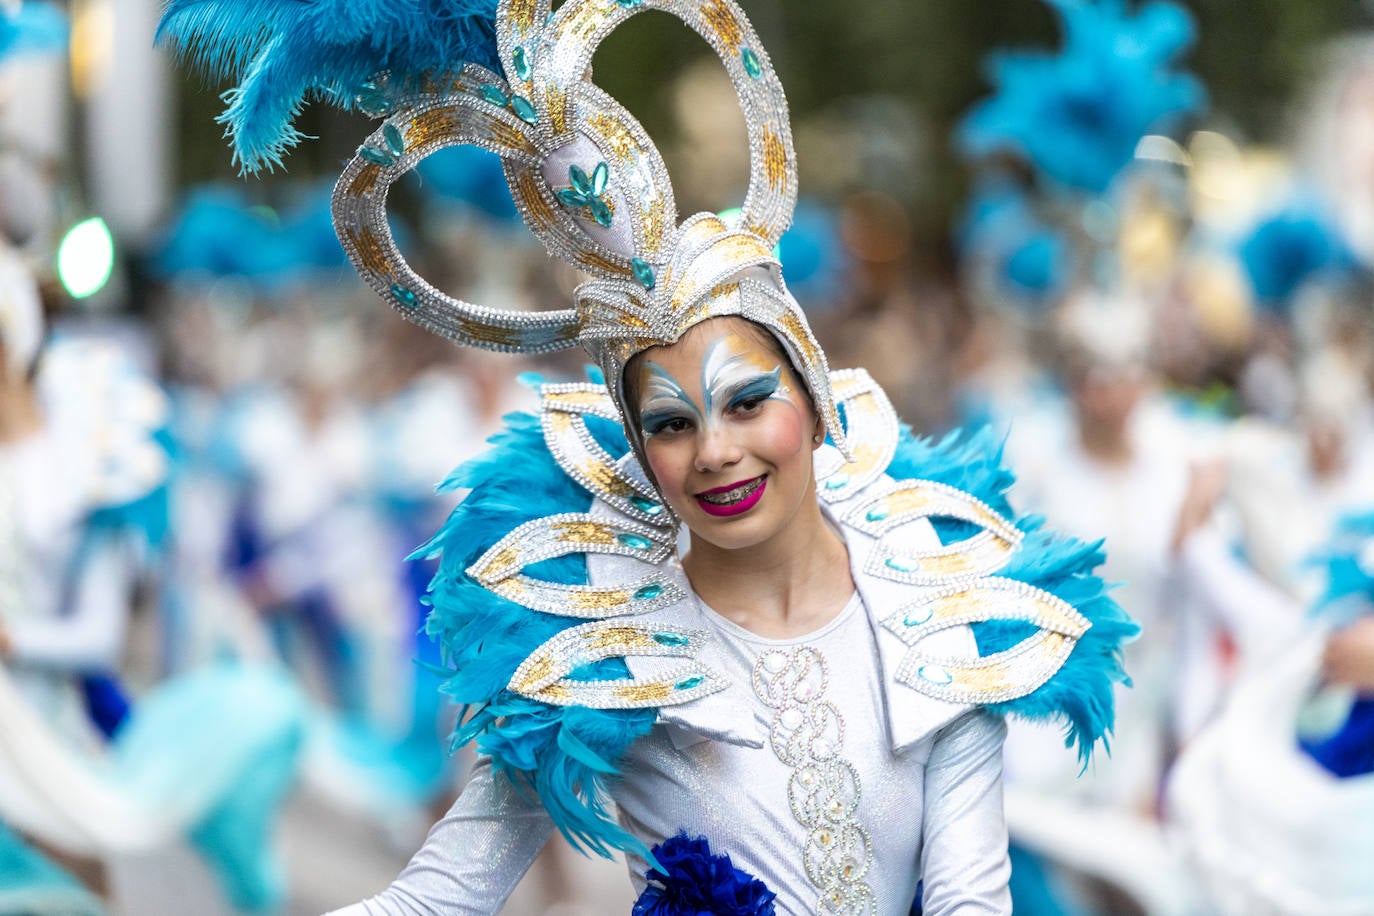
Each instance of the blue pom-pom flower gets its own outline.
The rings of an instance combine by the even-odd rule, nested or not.
[[[648,885],[633,907],[633,916],[771,916],[775,913],[774,900],[776,896],[762,881],[734,866],[728,854],[713,855],[705,837],[690,838],[682,832],[653,847],[652,852],[660,867],[646,872]]]

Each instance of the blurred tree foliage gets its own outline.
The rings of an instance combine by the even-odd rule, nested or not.
[[[980,62],[994,48],[1058,48],[1059,37],[1053,14],[1038,0],[740,0],[779,70],[796,123],[821,112],[839,112],[875,94],[897,99],[908,107],[924,130],[923,177],[917,194],[906,202],[917,216],[918,238],[931,243],[943,238],[966,188],[966,171],[950,148],[949,134],[963,112],[990,90]],[[1282,139],[1287,105],[1314,74],[1320,45],[1343,32],[1371,25],[1369,9],[1357,0],[1183,0],[1197,19],[1200,38],[1184,64],[1207,85],[1212,98],[1208,121],[1223,124],[1255,143]],[[672,119],[665,80],[710,51],[703,41],[663,14],[651,13],[636,17],[607,41],[595,60],[596,81],[627,105],[659,141],[671,141]],[[217,88],[198,86],[188,79],[180,96],[182,151],[179,180],[185,183],[234,177],[228,154],[213,119],[220,108]],[[308,107],[300,120],[300,129],[321,139],[296,151],[286,162],[294,177],[334,173],[369,128],[363,118],[343,118],[319,104]]]

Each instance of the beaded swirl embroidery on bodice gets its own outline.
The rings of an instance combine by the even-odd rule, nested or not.
[[[845,725],[840,711],[827,699],[828,673],[824,657],[816,648],[804,646],[788,652],[776,648],[762,653],[753,665],[752,680],[756,695],[773,713],[770,729],[770,746],[780,762],[793,769],[788,783],[788,800],[793,816],[808,832],[803,852],[805,872],[819,892],[818,911],[829,914],[865,914],[873,911],[873,893],[864,880],[874,859],[869,836],[856,815],[861,793],[860,776],[851,762],[842,756]]]

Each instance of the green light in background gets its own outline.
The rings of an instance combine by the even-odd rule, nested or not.
[[[65,235],[58,249],[57,266],[59,279],[69,295],[78,299],[88,297],[103,288],[111,276],[114,260],[113,240],[105,221],[97,217],[85,220],[72,227]]]

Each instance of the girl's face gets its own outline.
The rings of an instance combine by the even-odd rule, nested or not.
[[[665,499],[696,537],[728,550],[763,544],[785,528],[814,489],[812,455],[821,427],[803,388],[787,361],[762,342],[742,318],[722,318],[704,322],[673,346],[651,348],[630,370],[636,374],[637,403],[646,459]]]

